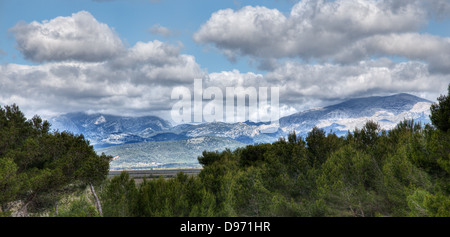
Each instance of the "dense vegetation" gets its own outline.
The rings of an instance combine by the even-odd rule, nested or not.
[[[36,115],[30,120],[26,119],[24,115],[16,105],[0,107],[0,216],[10,216],[15,209],[16,215],[27,216],[31,213],[39,213],[49,209],[57,209],[58,203],[64,196],[86,188],[88,184],[95,195],[93,185],[104,180],[108,172],[111,157],[103,155],[98,156],[82,135],[76,135],[65,132],[54,131],[50,133],[50,124]],[[100,204],[96,201],[100,214],[101,212]]]
[[[303,139],[294,133],[272,144],[262,144],[252,145],[232,151],[228,150],[221,152],[205,152],[197,159],[204,168],[198,176],[190,177],[181,173],[173,179],[163,179],[145,180],[141,185],[136,185],[126,172],[112,179],[103,186],[101,197],[104,207],[104,216],[365,216],[450,216],[450,135],[449,96],[441,96],[431,109],[431,119],[434,126],[417,124],[412,121],[405,120],[389,131],[381,130],[377,123],[368,121],[362,129],[356,129],[345,137],[339,137],[316,127]]]
[[[98,156],[83,136],[62,132],[49,132],[50,125],[37,117],[27,121],[16,105],[0,109],[0,215],[8,216],[15,205],[23,212],[27,210],[34,213],[50,210],[69,197],[74,197],[59,211],[50,215],[60,216],[298,216],[450,216],[450,96],[441,96],[431,108],[431,125],[423,125],[405,120],[389,131],[382,130],[376,122],[368,121],[363,128],[354,130],[343,138],[316,127],[304,138],[292,133],[286,138],[270,144],[258,144],[220,152],[205,152],[197,159],[204,168],[198,176],[190,176],[180,173],[174,178],[167,179],[161,178],[145,180],[138,185],[125,171],[112,179],[106,179],[111,157],[103,155]],[[93,184],[97,185],[99,199],[91,198],[84,195],[71,196],[78,190],[86,190],[88,183],[94,196]]]

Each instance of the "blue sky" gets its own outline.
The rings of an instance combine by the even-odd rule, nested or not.
[[[99,21],[107,24],[115,30],[123,40],[133,46],[137,41],[160,40],[175,43],[181,42],[184,46],[183,53],[195,55],[199,63],[203,65],[211,71],[231,70],[239,67],[244,72],[258,70],[250,67],[246,61],[231,62],[221,55],[206,49],[192,40],[192,35],[203,23],[207,21],[213,12],[225,8],[237,9],[241,6],[249,5],[255,5],[255,1],[243,1],[223,0],[219,1],[203,0],[193,0],[189,1],[177,0],[158,1],[144,0],[114,0],[110,1],[76,0],[46,0],[42,1],[26,0],[0,0],[0,30],[2,37],[0,49],[9,54],[1,58],[2,62],[29,64],[35,64],[25,59],[15,47],[15,41],[8,30],[20,21],[30,22],[35,21],[40,22],[60,16],[69,16],[74,13],[84,10],[90,12]],[[291,1],[282,0],[278,1],[271,0],[257,1],[258,4],[288,12],[293,5]],[[149,29],[157,24],[175,31],[174,36],[167,37],[150,33]]]
[[[314,107],[332,104],[349,98],[400,93],[409,93],[432,100],[445,93],[450,80],[450,2],[446,0],[412,0],[404,1],[382,0],[264,0],[260,1],[232,0],[213,1],[209,0],[105,0],[101,1],[85,0],[0,0],[0,105],[17,103],[28,116],[38,114],[51,116],[67,112],[84,111],[134,115],[152,114],[166,117],[174,102],[170,98],[171,91],[178,86],[192,86],[193,78],[202,78],[205,86],[224,88],[229,86],[258,87],[280,87],[281,113],[285,115]]]

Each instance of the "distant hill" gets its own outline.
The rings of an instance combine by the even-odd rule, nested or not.
[[[140,168],[165,168],[200,167],[197,158],[201,155],[204,150],[211,151],[222,151],[226,148],[233,150],[239,147],[243,147],[247,145],[227,138],[213,137],[198,137],[175,141],[145,142],[131,144],[127,144],[96,149],[99,153],[104,152],[105,154],[114,156],[115,158],[110,164],[110,170]]]

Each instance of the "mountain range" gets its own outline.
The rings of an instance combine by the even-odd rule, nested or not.
[[[295,130],[297,134],[305,135],[315,126],[323,129],[327,132],[332,131],[339,135],[345,135],[348,131],[352,131],[356,128],[361,128],[367,121],[371,120],[376,122],[380,125],[382,129],[389,130],[395,127],[401,121],[405,119],[412,119],[423,124],[430,123],[429,115],[432,102],[425,99],[408,94],[403,93],[390,96],[379,96],[351,99],[338,104],[306,111],[287,116],[280,119],[280,126],[284,133]]]
[[[248,122],[230,123],[218,122],[195,124],[184,124],[173,126],[167,121],[156,116],[130,117],[103,114],[69,113],[48,119],[53,128],[62,131],[66,130],[76,134],[82,134],[89,140],[96,150],[120,158],[120,162],[115,160],[111,164],[117,168],[141,166],[152,167],[156,165],[160,167],[176,166],[175,164],[187,166],[195,166],[197,157],[204,150],[222,150],[226,148],[235,148],[249,144],[273,142],[295,130],[296,134],[303,137],[315,126],[341,136],[361,127],[369,120],[377,122],[382,129],[389,130],[405,119],[412,119],[423,124],[430,123],[429,116],[432,102],[419,97],[404,93],[390,96],[380,96],[350,99],[340,103],[321,108],[311,109],[280,118],[277,124]],[[192,147],[192,141],[195,141],[196,147]],[[268,129],[272,129],[271,133],[267,133]]]
[[[172,128],[171,124],[167,121],[155,116],[133,117],[129,117],[101,114],[89,114],[81,112],[70,113],[51,118],[49,121],[52,125],[52,128],[61,131],[69,131],[75,134],[83,134],[91,143],[95,147],[101,147],[131,143],[142,142],[151,140],[150,137],[161,131],[167,131]]]

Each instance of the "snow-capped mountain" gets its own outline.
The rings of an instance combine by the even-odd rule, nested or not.
[[[378,97],[355,98],[338,104],[306,111],[287,116],[280,119],[280,127],[285,134],[295,130],[297,134],[304,136],[315,126],[323,129],[327,132],[333,131],[338,135],[345,135],[348,131],[352,131],[356,128],[361,128],[367,121],[371,120],[378,123],[382,129],[388,130],[393,128],[400,122],[406,119],[408,120],[412,119],[423,124],[430,123],[429,115],[432,102],[412,95],[402,93],[390,96]]]
[[[197,125],[188,125],[190,126],[183,125],[175,127],[171,130],[176,131],[182,131],[182,135],[183,134],[188,137],[195,137],[210,136],[228,138],[244,143],[249,144],[269,142],[273,142],[274,140],[278,139],[281,131],[277,126],[274,133],[266,133],[266,130],[271,127],[274,126],[269,123],[257,123],[246,121],[248,122],[231,123],[217,122],[209,123],[205,123]]]
[[[377,122],[384,129],[389,130],[405,119],[413,119],[418,122],[429,123],[430,106],[433,102],[408,94],[398,94],[393,96],[357,98],[348,100],[338,104],[301,112],[280,118],[279,127],[269,123],[242,122],[238,123],[224,123],[220,122],[196,124],[186,124],[171,126],[169,122],[155,116],[137,117],[125,117],[101,114],[71,113],[50,119],[52,127],[61,131],[67,130],[77,134],[82,133],[97,148],[130,143],[160,141],[175,141],[204,136],[227,138],[246,144],[273,142],[295,130],[298,135],[305,137],[314,126],[321,128],[328,132],[332,131],[338,135],[344,135],[356,128],[360,128],[369,120]],[[274,130],[270,133],[266,133],[269,128]]]
[[[345,135],[356,128],[360,128],[369,120],[376,121],[384,130],[389,130],[405,119],[412,119],[423,124],[430,123],[429,115],[432,102],[409,94],[399,94],[391,96],[358,98],[345,101],[341,103],[325,107],[308,110],[280,118],[278,123],[256,123],[252,122],[228,123],[217,122],[213,123],[171,125],[169,122],[155,116],[137,117],[126,117],[101,114],[71,113],[49,119],[53,129],[66,130],[76,134],[84,134],[98,152],[103,152],[117,158],[111,162],[111,169],[162,167],[198,167],[197,158],[203,150],[216,151],[214,150],[235,149],[249,144],[273,142],[295,130],[296,134],[305,137],[314,126],[324,129],[327,133],[331,131],[339,135]],[[272,133],[267,133],[268,129]]]
[[[81,113],[70,113],[51,118],[49,121],[52,125],[52,129],[57,129],[60,131],[69,131],[75,134],[83,134],[95,147],[140,142],[146,141],[146,138],[160,131],[168,130],[172,127],[169,122],[155,116],[133,117],[128,117],[100,114],[90,114],[79,112]]]

